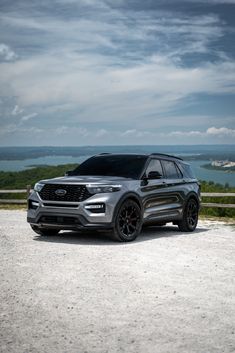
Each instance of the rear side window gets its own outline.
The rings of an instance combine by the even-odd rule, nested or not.
[[[163,164],[166,176],[169,179],[177,179],[181,177],[180,173],[174,162],[170,161],[163,160],[162,162]]]
[[[179,163],[179,166],[185,177],[194,179],[195,177],[195,176],[190,166],[190,165],[182,163]]]
[[[159,160],[155,159],[151,159],[151,160],[146,170],[146,177],[149,173],[150,172],[154,171],[155,172],[159,172],[159,174],[163,175],[163,171],[162,169],[161,162]]]

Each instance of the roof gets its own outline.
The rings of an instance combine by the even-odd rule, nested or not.
[[[172,159],[172,158],[175,159],[183,161],[181,158],[176,156],[167,154],[159,153],[127,153],[114,153],[104,152],[97,155],[96,156],[114,155],[119,156],[144,156],[149,157],[153,156],[160,157],[166,157]]]

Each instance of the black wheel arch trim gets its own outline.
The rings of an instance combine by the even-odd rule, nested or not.
[[[113,212],[112,224],[115,224],[115,220],[119,209],[122,204],[127,200],[129,199],[135,201],[138,205],[140,207],[141,213],[141,219],[143,216],[143,206],[142,201],[139,195],[134,192],[129,192],[123,195],[122,196],[115,207],[114,214]]]
[[[194,198],[197,202],[199,210],[200,208],[200,199],[197,193],[196,193],[192,191],[187,195],[187,196],[184,203],[183,208],[184,209],[186,205],[189,200],[189,199]]]

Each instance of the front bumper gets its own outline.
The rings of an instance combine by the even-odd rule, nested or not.
[[[74,230],[85,229],[90,230],[88,229],[103,230],[111,230],[113,227],[113,223],[90,223],[82,216],[71,217],[58,215],[50,216],[44,214],[44,215],[41,216],[36,218],[27,217],[27,222],[33,225],[43,229],[44,228],[64,230]]]
[[[50,228],[63,230],[94,229],[112,229],[114,225],[113,222],[113,217],[115,208],[121,196],[119,192],[116,192],[108,194],[96,194],[83,202],[51,202],[42,200],[37,192],[33,192],[28,199],[28,203],[27,222],[40,228]],[[105,211],[102,213],[97,213],[85,207],[95,204],[105,204]]]

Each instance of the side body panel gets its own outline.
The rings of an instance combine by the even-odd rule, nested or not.
[[[164,160],[160,159],[162,166],[163,174],[161,179],[149,180],[142,181],[142,186],[140,187],[140,191],[144,209],[143,218],[144,223],[152,223],[172,221],[176,221],[182,219],[184,207],[190,195],[194,195],[198,199],[197,195],[198,191],[198,186],[197,182],[183,176],[183,175],[176,164],[177,175],[173,176],[168,176],[164,166]]]

